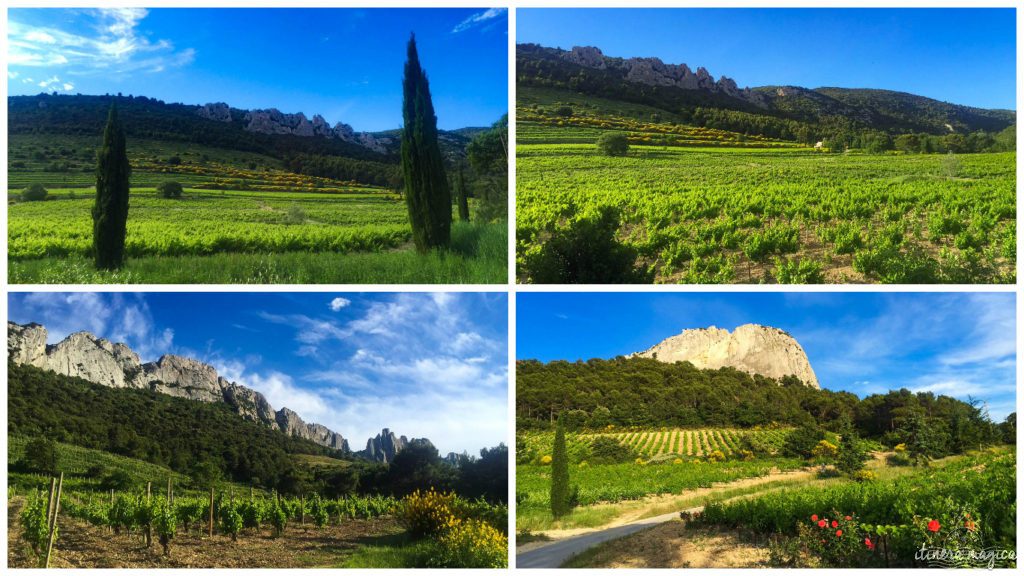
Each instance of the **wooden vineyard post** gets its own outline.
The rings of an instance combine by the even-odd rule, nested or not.
[[[167,490],[166,505],[169,506],[171,502],[172,493],[171,488],[171,479],[172,478],[168,477]]]
[[[213,533],[214,509],[214,489],[215,488],[211,487],[210,495],[209,518],[209,535],[212,539]]]
[[[252,486],[250,486],[250,499],[251,501],[254,497],[254,491]]]
[[[48,530],[52,525],[52,520],[54,505],[54,494],[56,490],[57,486],[57,478],[53,476],[51,483],[51,487],[48,495],[47,508],[47,520],[46,522]]]
[[[304,495],[300,497],[300,524],[304,526],[305,509],[304,504]]]
[[[150,505],[151,499],[151,481],[147,481],[147,506]]]
[[[114,503],[114,490],[115,489],[111,488],[110,493],[110,503],[112,507]]]
[[[58,484],[52,524],[49,529],[49,539],[45,561],[44,568],[49,568],[50,560],[57,529],[57,520],[59,512],[60,502],[60,498],[62,490],[63,476],[63,472],[61,472],[60,479]]]

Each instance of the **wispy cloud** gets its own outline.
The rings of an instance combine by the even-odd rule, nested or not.
[[[451,33],[456,34],[484,24],[491,24],[495,19],[505,17],[507,13],[507,8],[503,7],[499,8],[492,8],[472,15],[454,27]]]
[[[75,12],[77,18],[71,19],[74,24],[61,27],[57,18],[48,26],[36,26],[20,22],[18,12],[9,13],[8,28],[8,67],[41,68],[49,77],[53,71],[63,75],[88,75],[93,74],[120,75],[135,72],[156,72],[166,68],[186,65],[194,59],[195,52],[192,48],[178,49],[168,40],[151,38],[139,27],[149,12],[141,8],[102,8]],[[54,74],[54,79],[40,82],[39,86],[48,90],[73,90],[73,82],[57,80]]]
[[[337,312],[351,304],[351,300],[341,297],[337,297],[330,302],[329,306],[331,310]]]

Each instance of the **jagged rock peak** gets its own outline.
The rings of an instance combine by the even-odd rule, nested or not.
[[[262,394],[219,376],[213,366],[192,359],[174,355],[164,355],[156,362],[142,364],[138,355],[124,344],[111,342],[87,332],[76,332],[54,346],[46,345],[47,331],[42,325],[31,323],[24,326],[8,321],[8,357],[14,363],[27,364],[68,376],[77,377],[108,387],[149,389],[172,396],[206,402],[224,402],[242,417],[328,447],[348,451],[348,443],[343,437],[321,425],[305,423],[296,413],[286,408],[276,412]]]
[[[251,132],[267,134],[288,134],[307,137],[335,138],[362,146],[379,153],[386,153],[389,146],[393,144],[393,139],[388,137],[378,137],[366,132],[355,132],[350,125],[339,122],[332,128],[324,118],[317,113],[309,120],[302,111],[294,114],[286,114],[275,108],[246,110],[243,120],[244,129]],[[197,115],[210,120],[225,122],[232,122],[230,107],[224,102],[206,104],[196,109]]]
[[[366,448],[359,454],[373,461],[387,463],[393,461],[395,455],[403,449],[409,441],[405,436],[398,437],[392,432],[388,428],[384,428],[380,434],[373,438],[367,440]]]
[[[215,103],[208,103],[198,109],[197,114],[202,117],[210,120],[222,122],[231,122],[232,118],[230,112],[230,108],[226,103],[220,102]]]
[[[812,388],[820,389],[818,381],[803,349],[791,335],[780,329],[753,324],[738,326],[733,332],[713,326],[708,328],[683,330],[681,334],[669,338],[647,350],[629,356],[653,358],[665,362],[688,361],[698,368],[711,369],[730,367],[752,374],[758,374],[777,379],[793,375]]]

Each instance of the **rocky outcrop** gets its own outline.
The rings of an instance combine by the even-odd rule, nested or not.
[[[380,434],[373,438],[367,440],[366,448],[358,454],[375,462],[388,463],[392,461],[397,453],[403,449],[409,442],[405,436],[396,437],[396,435],[385,427]]]
[[[367,132],[355,132],[350,125],[339,122],[332,128],[323,117],[318,114],[309,119],[301,112],[294,114],[283,113],[275,108],[246,111],[243,119],[245,131],[267,134],[287,134],[305,137],[318,137],[338,139],[365,147],[379,153],[387,153],[388,149],[393,143],[393,139],[386,137],[379,137]],[[230,110],[226,104],[218,103],[204,105],[197,110],[197,114],[205,118],[221,121],[231,121]]]
[[[603,70],[607,68],[602,51],[595,47],[583,47],[575,46],[570,52],[566,52],[561,56],[567,61],[584,67]]]
[[[331,448],[348,451],[347,441],[340,435],[321,425],[305,423],[296,413],[286,408],[276,412],[262,394],[218,376],[215,368],[199,361],[174,355],[164,355],[157,362],[142,364],[138,355],[124,344],[114,343],[86,332],[74,333],[55,345],[46,345],[47,333],[45,327],[38,324],[19,325],[8,321],[8,353],[10,361],[34,366],[115,388],[144,388],[177,397],[206,402],[224,402],[242,417]]]
[[[221,122],[231,122],[232,120],[230,108],[226,103],[219,102],[217,103],[209,103],[199,108],[197,112],[198,115],[209,120]]]
[[[143,375],[151,390],[177,397],[206,402],[223,402],[224,398],[216,371],[212,366],[195,360],[173,355],[164,355],[156,362],[143,365]]]
[[[733,332],[715,327],[683,330],[681,334],[671,337],[645,351],[636,353],[630,356],[653,358],[663,362],[687,361],[699,368],[713,369],[730,367],[752,374],[758,374],[777,379],[791,375],[795,376],[808,386],[819,390],[819,384],[805,352],[793,337],[780,329],[752,324],[737,327]]]
[[[723,76],[717,82],[704,67],[698,67],[694,72],[685,64],[666,64],[657,57],[642,58],[636,57],[616,61],[611,67],[599,48],[575,46],[570,52],[562,51],[560,55],[563,60],[583,67],[602,70],[616,69],[621,71],[627,81],[646,85],[672,87],[689,90],[700,90],[716,93],[720,93],[764,107],[768,105],[767,97],[748,88],[739,89],[735,81]]]

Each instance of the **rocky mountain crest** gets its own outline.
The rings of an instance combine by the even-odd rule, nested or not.
[[[793,374],[806,385],[816,389],[821,389],[805,352],[793,337],[780,329],[753,324],[738,326],[733,332],[713,326],[702,329],[686,329],[680,334],[669,338],[642,352],[633,353],[629,357],[644,357],[666,362],[688,361],[698,368],[711,369],[730,367],[752,374],[758,374],[777,379]]]
[[[576,46],[570,51],[562,51],[561,58],[566,61],[584,67],[602,70],[617,69],[621,71],[627,81],[652,86],[670,86],[690,90],[700,90],[723,94],[750,102],[761,107],[767,107],[768,101],[764,95],[749,88],[739,89],[735,81],[722,75],[717,82],[704,67],[698,67],[696,71],[692,71],[687,64],[666,64],[658,57],[644,58],[633,57],[625,60],[613,59],[611,64],[598,47],[582,47]]]
[[[267,134],[289,134],[306,137],[314,137],[335,138],[362,146],[379,153],[386,153],[393,140],[388,137],[379,137],[367,132],[355,132],[350,125],[339,122],[332,128],[321,115],[314,115],[310,120],[301,112],[294,114],[283,113],[275,108],[263,110],[252,110],[244,111],[244,129],[251,132]],[[205,119],[221,122],[232,122],[231,109],[225,102],[207,104],[198,108],[195,113]]]
[[[294,412],[286,408],[275,411],[262,394],[219,376],[214,367],[196,360],[173,355],[165,355],[155,362],[141,363],[140,357],[124,344],[114,343],[87,332],[74,333],[55,345],[47,345],[47,328],[34,322],[24,326],[8,321],[8,358],[14,363],[30,365],[114,388],[142,388],[186,399],[205,402],[224,402],[243,418],[266,425],[290,435],[307,439],[326,447],[348,451],[348,442],[340,435],[319,424],[306,423]]]

